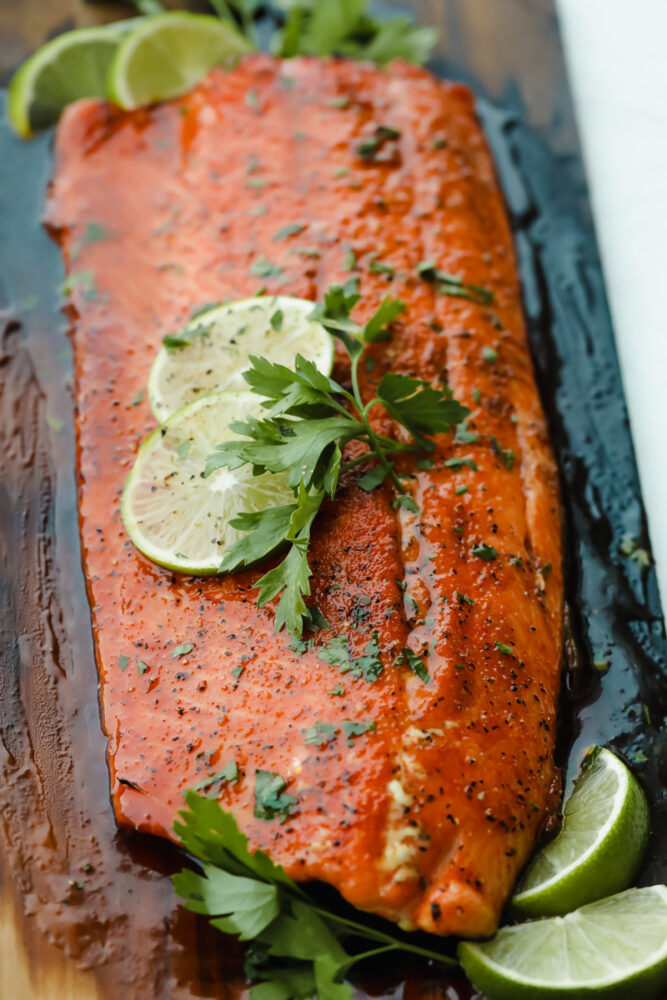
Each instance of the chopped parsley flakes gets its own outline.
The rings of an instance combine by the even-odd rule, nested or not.
[[[508,645],[502,642],[496,641],[495,646],[498,651],[505,655],[513,655],[513,649]]]
[[[404,661],[410,669],[425,683],[429,683],[431,679],[427,668],[420,657],[416,655],[413,651],[406,647],[401,650],[402,656],[397,659],[396,663],[399,665]]]
[[[287,783],[280,775],[263,770],[256,770],[255,775],[255,799],[254,816],[259,819],[270,820],[280,817],[283,823],[287,820],[298,800],[295,796],[284,793]]]
[[[283,268],[274,264],[264,257],[258,257],[252,264],[249,270],[251,274],[260,277],[275,277],[283,274]]]
[[[485,561],[492,561],[496,559],[498,555],[498,551],[492,546],[485,543],[481,543],[473,546],[471,550],[473,556],[475,556]]]
[[[192,788],[193,791],[200,791],[206,789],[219,782],[237,782],[239,779],[239,771],[238,766],[235,761],[232,761],[223,768],[214,774],[196,784]]]
[[[341,727],[346,737],[347,744],[350,748],[354,745],[353,741],[356,737],[375,730],[376,726],[376,722],[369,722],[346,720],[341,721]]]
[[[185,655],[190,652],[194,649],[194,643],[184,643],[176,646],[173,650],[171,654],[171,658],[178,658]]]

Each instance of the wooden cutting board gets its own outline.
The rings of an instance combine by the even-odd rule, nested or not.
[[[109,802],[104,738],[100,728],[95,665],[77,535],[70,355],[57,292],[62,278],[59,252],[39,226],[39,214],[49,168],[49,136],[24,143],[0,129],[0,369],[0,1000],[187,1000],[241,996],[244,989],[237,946],[179,907],[167,875],[181,866],[177,850],[157,840],[118,833]],[[579,157],[552,0],[418,0],[412,5],[420,22],[440,28],[439,64],[447,74],[472,82],[496,103],[517,105],[530,128],[548,138],[548,158]],[[118,7],[67,0],[0,0],[0,80],[52,33],[116,16]],[[423,969],[397,968],[364,982],[362,994],[466,1000],[472,993],[460,977],[445,978]],[[624,487],[639,526],[641,507],[627,429],[616,434],[627,473]],[[569,687],[584,705],[603,694],[599,679],[579,670]],[[625,581],[636,601],[651,601],[650,576]],[[594,731],[594,739],[611,739],[616,733],[616,714]],[[531,216],[514,189],[508,191],[516,219]],[[611,346],[611,332],[604,315],[597,322],[597,336]],[[536,359],[551,398],[549,357]],[[617,393],[622,413],[620,382],[612,380],[610,394]]]

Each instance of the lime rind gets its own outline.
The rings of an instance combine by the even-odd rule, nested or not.
[[[659,885],[640,889],[631,889],[585,906],[563,917],[552,917],[502,929],[489,942],[462,942],[459,946],[459,957],[466,973],[476,987],[491,1000],[579,1000],[596,997],[600,1000],[624,1000],[657,997],[667,984],[667,887]]]
[[[546,916],[566,913],[578,907],[621,891],[631,884],[645,852],[649,829],[649,811],[643,791],[625,764],[608,749],[599,748],[579,779],[565,807],[563,826],[558,836],[541,850],[526,870],[512,899],[512,906],[520,912],[532,916]]]
[[[203,474],[207,458],[222,441],[239,438],[228,426],[235,419],[261,415],[261,399],[255,393],[247,392],[224,392],[209,396],[183,407],[143,442],[125,485],[121,505],[121,516],[132,542],[151,561],[175,572],[198,576],[217,574],[227,548],[246,534],[228,526],[236,514],[294,502],[293,492],[286,484],[286,474],[254,476],[247,465],[237,470],[219,469],[206,479]]]
[[[158,420],[163,421],[182,406],[209,393],[226,389],[235,390],[248,389],[242,373],[250,366],[249,355],[255,355],[292,368],[298,353],[314,363],[320,372],[329,376],[333,366],[335,350],[333,338],[318,322],[310,319],[313,309],[312,301],[286,296],[260,296],[230,303],[211,309],[199,315],[179,333],[187,342],[182,346],[161,349],[152,367],[148,383],[148,395],[152,411]],[[280,324],[274,319],[279,314]]]
[[[212,16],[179,11],[171,11],[144,19],[119,45],[110,66],[107,82],[107,93],[111,100],[128,111],[154,102],[180,96],[191,88],[217,64],[228,69],[243,55],[252,50],[250,43],[229,23]]]

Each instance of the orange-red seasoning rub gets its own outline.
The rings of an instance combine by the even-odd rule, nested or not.
[[[561,639],[562,584],[557,479],[527,347],[511,234],[470,91],[399,63],[384,71],[352,62],[254,56],[228,75],[216,72],[182,100],[129,114],[92,100],[68,108],[59,129],[47,221],[56,229],[70,278],[76,381],[80,518],[116,814],[122,824],[168,837],[184,791],[236,761],[240,780],[209,785],[249,835],[295,878],[330,882],[356,906],[428,932],[488,935],[549,811]],[[332,627],[317,634],[314,648],[298,654],[285,634],[273,634],[272,608],[256,609],[253,584],[263,569],[225,578],[180,578],[144,560],[128,539],[118,511],[121,488],[141,440],[154,426],[143,389],[162,336],[187,321],[194,306],[266,291],[313,298],[354,274],[360,278],[362,320],[390,293],[408,303],[389,343],[375,346],[364,376],[366,393],[389,369],[448,384],[471,411],[466,441],[442,436],[433,468],[408,468],[419,514],[393,509],[390,489],[364,494],[350,477],[318,520],[311,552],[314,601]],[[318,658],[318,648],[346,635],[354,657],[365,651],[376,632],[383,672],[374,682]],[[281,775],[295,801],[285,821],[254,817],[256,771]],[[426,260],[494,293],[491,306],[441,294],[415,271]],[[420,657],[429,671],[428,684],[397,658],[404,647]],[[397,131],[373,155],[363,143],[383,125]],[[320,744],[313,742],[317,722],[334,728]],[[489,561],[472,553],[482,543],[498,551]],[[336,374],[347,377],[341,354]]]

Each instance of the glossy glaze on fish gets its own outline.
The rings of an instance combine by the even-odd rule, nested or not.
[[[69,275],[76,381],[80,518],[116,813],[121,823],[168,836],[184,790],[236,761],[240,781],[210,786],[251,837],[295,878],[327,880],[357,906],[439,934],[488,935],[553,803],[555,712],[559,684],[562,590],[557,479],[528,353],[511,237],[491,161],[467,89],[398,63],[384,73],[366,65],[326,60],[277,61],[258,55],[227,75],[216,72],[183,100],[128,114],[91,100],[68,109],[59,128],[48,220],[58,233]],[[354,656],[362,655],[377,630],[383,673],[373,682],[290,647],[289,636],[273,633],[272,608],[257,610],[252,586],[261,571],[205,580],[177,577],[149,563],[133,547],[120,520],[119,495],[141,439],[154,427],[143,389],[162,335],[182,325],[197,305],[266,291],[315,298],[353,273],[361,277],[361,319],[388,293],[409,306],[388,344],[375,345],[364,379],[367,392],[389,369],[447,383],[471,411],[467,439],[441,438],[434,469],[408,468],[419,514],[393,510],[390,490],[365,493],[349,477],[318,521],[311,553],[313,600],[333,628],[317,633],[317,647],[346,634]],[[255,818],[255,774],[258,769],[281,775],[297,802],[285,822]],[[431,259],[447,271],[494,292],[491,306],[445,295],[415,274],[418,263]],[[427,684],[396,658],[406,646],[423,659],[431,677]],[[397,132],[373,156],[361,155],[381,125]],[[311,731],[317,722],[337,727],[330,741],[314,745]],[[366,732],[347,736],[342,722],[367,723]],[[495,560],[472,554],[483,543],[498,551]]]

